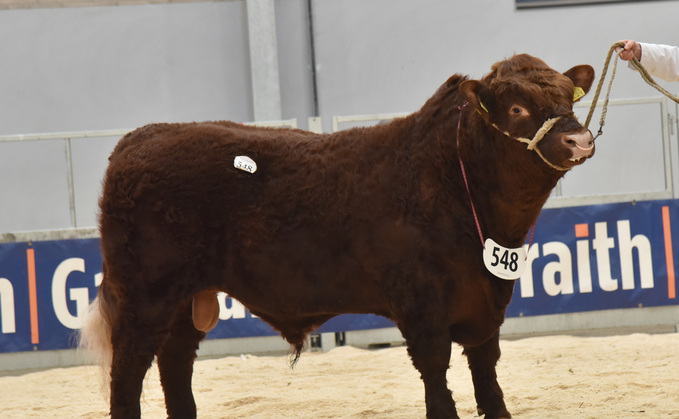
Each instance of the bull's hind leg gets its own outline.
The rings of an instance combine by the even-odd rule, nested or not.
[[[196,329],[192,320],[190,303],[181,308],[172,324],[169,336],[158,351],[158,364],[161,382],[164,392],[168,419],[190,419],[196,417],[196,406],[191,388],[192,382],[193,365],[199,344],[206,334]]]
[[[510,414],[507,410],[503,398],[503,393],[497,381],[496,368],[496,364],[500,357],[499,338],[499,331],[494,334],[492,338],[482,345],[475,347],[465,347],[464,352],[468,359],[469,367],[471,371],[477,404],[478,414],[485,414],[485,419],[511,418]]]
[[[420,372],[425,388],[425,400],[428,419],[444,419],[458,418],[452,394],[447,385],[446,374],[449,367],[452,341],[446,332],[426,334],[421,330],[411,331],[402,331],[407,343],[408,351],[415,367]]]
[[[111,393],[110,398],[112,419],[124,419],[139,418],[141,414],[140,399],[144,377],[152,362],[154,355],[167,336],[172,312],[168,312],[145,302],[139,302],[135,303],[128,300],[121,308],[112,329],[113,354],[111,368]]]

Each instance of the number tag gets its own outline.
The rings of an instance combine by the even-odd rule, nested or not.
[[[253,173],[257,170],[257,166],[255,162],[250,157],[244,156],[236,156],[234,160],[234,167],[241,170],[251,173]]]
[[[494,275],[502,279],[511,280],[518,279],[523,272],[526,266],[526,253],[523,247],[513,249],[507,248],[498,244],[490,238],[487,238],[485,242],[485,248],[483,252],[483,257],[484,263],[488,271]]]

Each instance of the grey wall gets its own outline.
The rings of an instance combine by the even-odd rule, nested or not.
[[[471,0],[461,1],[439,0],[314,0],[314,23],[321,115],[326,116],[386,112],[407,112],[415,110],[453,73],[462,73],[477,78],[487,73],[493,63],[515,53],[527,53],[540,57],[556,70],[565,71],[576,64],[589,63],[600,72],[607,50],[614,41],[626,38],[673,44],[679,43],[679,27],[676,23],[679,7],[678,1],[650,1],[597,5],[515,10],[513,0]],[[612,97],[630,97],[655,95],[637,76],[628,71],[619,71]],[[676,92],[678,84],[669,84]]]
[[[275,4],[276,12],[276,27],[277,33],[282,115],[283,119],[297,118],[301,127],[306,128],[306,119],[311,116],[315,116],[314,95],[312,72],[313,72],[309,15],[307,0],[276,0]]]
[[[559,71],[587,62],[600,71],[607,48],[617,39],[628,38],[671,44],[679,44],[678,1],[653,1],[516,10],[513,0],[275,0],[276,27],[282,118],[298,118],[300,128],[307,128],[306,117],[316,115],[313,70],[316,74],[318,111],[328,132],[331,116],[414,111],[451,75],[458,72],[477,78],[487,73],[494,62],[521,51],[541,57]],[[249,121],[254,118],[246,0],[0,11],[0,135],[133,128],[150,122],[222,119]],[[597,159],[568,175],[560,191],[566,195],[654,191],[666,188],[665,167],[658,162],[669,143],[673,167],[679,167],[676,132],[666,133],[662,125],[665,111],[676,117],[674,104],[664,109],[657,103],[609,113],[608,132],[599,142]],[[0,232],[70,228],[64,140],[52,140],[27,143],[0,143]],[[87,227],[96,224],[96,204],[101,176],[116,138],[74,140],[72,144],[77,227]],[[613,99],[659,97],[634,72],[620,67],[612,95]],[[670,91],[678,91],[679,84],[663,83]],[[679,183],[679,170],[674,171],[674,184]],[[309,2],[314,31],[310,33]],[[312,62],[312,43],[316,61]]]
[[[3,134],[131,128],[153,121],[170,121],[226,118],[241,121],[250,120],[252,115],[249,88],[249,60],[244,2],[209,3],[45,9],[0,11],[0,74],[5,82],[0,84],[0,129]]]
[[[213,119],[253,120],[245,0],[238,1],[0,11],[0,122],[0,135],[28,133],[130,128],[154,121],[187,121]],[[678,1],[656,1],[516,10],[512,0],[312,0],[314,34],[320,113],[325,116],[416,110],[447,77],[458,71],[478,78],[488,72],[491,64],[518,51],[539,56],[556,69],[564,71],[577,63],[590,63],[599,71],[608,46],[623,37],[675,44],[679,38],[679,28],[674,20],[679,9]],[[284,119],[293,116],[303,120],[314,112],[306,0],[275,0]],[[630,71],[620,71],[612,97],[648,96],[654,94]]]

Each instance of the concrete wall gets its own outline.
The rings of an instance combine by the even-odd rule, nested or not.
[[[0,70],[4,83],[0,84],[1,130],[3,134],[12,134],[133,128],[150,122],[203,120],[225,118],[241,121],[252,120],[245,10],[243,1],[116,7],[89,7],[0,11],[0,54],[3,58]]]
[[[527,53],[540,57],[556,70],[565,71],[576,64],[589,63],[599,72],[608,49],[613,42],[626,38],[673,44],[679,43],[679,29],[673,20],[679,10],[678,1],[650,1],[551,8],[523,9],[517,11],[512,0],[481,0],[459,1],[424,0],[417,1],[401,0],[315,0],[313,4],[320,107],[322,116],[386,112],[409,112],[417,109],[447,77],[457,72],[479,77],[488,72],[491,64],[514,53]],[[655,95],[636,75],[621,70],[613,92],[615,98],[645,97]],[[675,91],[679,90],[676,84],[664,84]]]
[[[16,9],[60,8],[67,7],[71,8],[78,7],[109,6],[158,4],[198,2],[217,1],[232,1],[230,0],[0,0],[0,10],[5,9],[11,10]]]
[[[0,86],[0,135],[40,132],[76,131],[136,127],[152,121],[189,121],[221,118],[243,121],[253,120],[246,1],[188,1],[0,0],[0,74],[4,82]],[[517,10],[511,0],[471,0],[454,2],[443,0],[310,0],[314,32],[310,35],[307,0],[279,0],[274,2],[283,110],[283,118],[305,119],[313,114],[312,70],[316,70],[320,116],[416,111],[446,78],[457,71],[477,78],[488,72],[492,62],[522,51],[541,57],[555,68],[564,71],[575,64],[589,63],[599,70],[607,49],[613,41],[626,37],[673,44],[679,37],[679,30],[672,19],[679,9],[678,1],[651,1]],[[656,95],[633,73],[621,70],[612,97],[630,98]],[[48,8],[54,5],[90,5],[95,3],[112,6]],[[312,69],[310,44],[313,39],[316,62]],[[23,4],[30,9],[3,9]]]

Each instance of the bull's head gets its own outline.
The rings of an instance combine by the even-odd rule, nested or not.
[[[488,125],[493,127],[507,136],[528,144],[528,148],[535,151],[553,169],[565,171],[581,163],[594,154],[594,146],[592,133],[578,122],[572,110],[573,104],[588,92],[594,80],[594,69],[588,65],[579,65],[562,74],[552,69],[541,60],[525,54],[521,54],[497,63],[492,67],[492,71],[481,80],[466,80],[460,86],[461,92],[470,105],[475,108]]]

